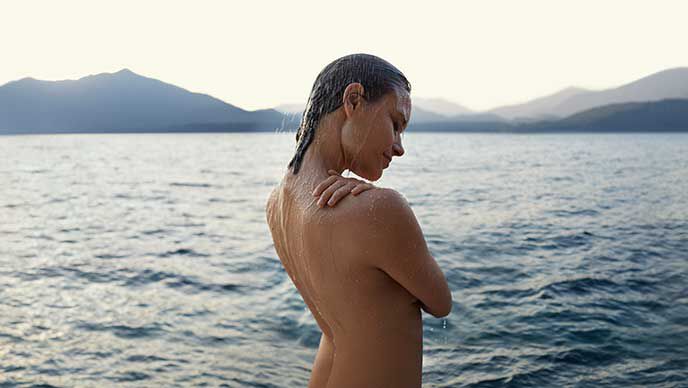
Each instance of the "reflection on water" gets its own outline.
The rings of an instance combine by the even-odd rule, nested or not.
[[[104,386],[160,386],[305,387],[321,333],[274,254],[263,210],[267,195],[280,178],[293,149],[293,134],[159,134],[147,135],[0,136],[0,374],[0,385]],[[404,140],[407,155],[393,162],[378,185],[396,188],[408,198],[425,233],[428,244],[446,274],[456,303],[447,320],[424,315],[424,387],[578,385],[583,386],[676,386],[688,382],[688,195],[688,135],[478,135],[409,133]]]

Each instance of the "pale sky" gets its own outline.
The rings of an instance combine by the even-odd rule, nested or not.
[[[349,53],[364,52],[380,56],[398,67],[411,80],[413,96],[443,98],[479,111],[506,104],[521,102],[572,86],[599,89],[620,85],[667,68],[688,66],[688,22],[688,1],[485,1],[341,1],[337,2],[257,1],[43,1],[7,0],[0,2],[0,84],[28,76],[46,80],[76,79],[86,75],[125,69],[194,91],[208,94],[248,110],[270,108],[283,103],[304,103],[317,73],[330,61]]]

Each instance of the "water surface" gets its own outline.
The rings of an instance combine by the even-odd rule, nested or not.
[[[277,184],[294,149],[293,134],[174,134],[112,135],[0,136],[0,386],[154,386],[305,387],[321,332],[277,259],[265,221],[264,203],[272,187]],[[424,231],[428,246],[447,276],[454,299],[453,312],[444,320],[424,314],[424,387],[688,386],[688,135],[486,135],[409,133],[404,139],[406,156],[395,160],[377,185],[395,188],[407,197]]]

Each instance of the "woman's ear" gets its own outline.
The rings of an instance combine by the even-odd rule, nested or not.
[[[362,84],[355,82],[347,85],[343,94],[343,105],[346,117],[351,117],[356,109],[360,108],[362,102],[365,100],[364,95],[364,88]]]

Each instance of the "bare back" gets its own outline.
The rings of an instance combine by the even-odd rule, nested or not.
[[[344,198],[336,208],[318,208],[308,188],[288,173],[271,195],[267,205],[267,217],[276,250],[283,265],[323,332],[323,337],[313,371],[310,387],[420,387],[422,368],[422,324],[420,306],[417,298],[374,264],[368,247],[353,241],[348,231],[366,220],[361,217],[362,211],[373,205],[378,188],[353,197]]]

